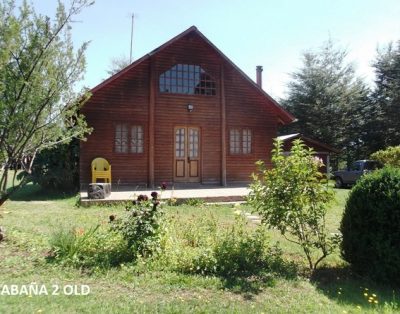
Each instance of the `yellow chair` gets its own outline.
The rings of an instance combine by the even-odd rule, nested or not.
[[[96,158],[92,161],[91,165],[92,173],[92,183],[96,183],[97,179],[103,179],[107,183],[111,183],[111,166],[107,160],[103,158]]]

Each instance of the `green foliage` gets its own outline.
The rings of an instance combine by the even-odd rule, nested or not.
[[[27,183],[27,177],[19,181],[14,177],[12,181],[12,188],[8,189],[8,177],[9,169],[16,165],[20,166],[27,174],[31,173],[33,164],[38,152],[64,142],[68,142],[73,138],[82,138],[90,130],[85,123],[84,118],[79,112],[79,107],[89,97],[82,91],[77,94],[73,86],[81,80],[85,69],[85,60],[84,55],[88,43],[84,43],[79,49],[74,50],[71,35],[71,20],[85,8],[91,5],[91,0],[75,0],[68,9],[60,2],[54,19],[36,13],[31,5],[24,1],[18,11],[15,7],[15,1],[3,0],[0,3],[0,98],[0,161],[3,167],[0,179],[0,206],[18,187]]]
[[[371,277],[376,280],[394,284],[400,284],[400,173],[400,169],[396,168],[385,168],[362,177],[352,189],[348,198],[340,227],[343,237],[341,248],[343,258],[350,263],[353,268],[358,272]]]
[[[169,223],[169,227],[163,238],[163,252],[158,258],[157,263],[166,269],[189,274],[215,275],[223,277],[248,276],[267,274],[277,274],[291,276],[295,276],[296,270],[293,264],[287,263],[282,259],[282,252],[275,246],[271,246],[268,237],[264,228],[251,229],[247,224],[246,218],[242,216],[237,216],[234,225],[219,229],[214,215],[207,214],[193,220],[183,222],[173,218]]]
[[[162,232],[161,218],[163,214],[162,211],[157,208],[159,204],[158,198],[158,193],[152,192],[152,201],[149,201],[145,195],[139,195],[138,200],[131,204],[125,209],[129,212],[124,217],[117,219],[115,215],[110,215],[109,219],[110,227],[106,229],[95,228],[91,228],[87,231],[80,229],[69,230],[69,231],[62,230],[54,234],[50,242],[51,247],[52,257],[63,263],[77,267],[96,267],[107,268],[120,265],[122,263],[131,262],[135,262],[138,256],[147,258],[160,251],[160,243]]]
[[[166,204],[169,206],[177,206],[178,204],[177,199],[173,197],[171,197],[166,200]]]
[[[41,151],[36,158],[34,165],[33,163],[32,173],[29,177],[29,181],[39,184],[43,188],[47,190],[62,191],[62,192],[71,191],[76,191],[79,187],[79,140],[74,140],[67,144],[61,144],[56,147]]]
[[[262,218],[262,223],[269,228],[276,228],[288,240],[300,245],[306,256],[310,269],[314,270],[321,261],[333,251],[337,241],[334,237],[329,237],[326,230],[325,221],[327,206],[334,198],[334,193],[324,179],[322,174],[317,170],[322,163],[315,158],[313,150],[306,147],[301,140],[295,140],[289,156],[283,156],[282,141],[275,141],[272,158],[273,168],[268,170],[262,161],[258,161],[259,173],[253,175],[253,182],[250,187],[251,191],[247,201]],[[315,256],[319,252],[320,256]]]
[[[152,199],[150,202],[145,195],[140,195],[131,207],[127,207],[128,213],[123,219],[111,219],[112,225],[112,229],[120,233],[127,242],[129,247],[138,254],[144,257],[150,256],[154,253],[159,250],[160,240],[162,229],[162,220],[163,212],[158,207],[159,204],[157,192],[152,192]]]
[[[280,267],[286,265],[282,258],[282,251],[276,246],[271,246],[269,242],[269,237],[264,228],[259,227],[254,231],[250,231],[246,230],[245,217],[238,216],[235,223],[230,229],[223,231],[214,247],[214,254],[216,262],[216,270],[219,275],[226,276],[249,276],[257,273],[278,271]]]
[[[120,234],[102,229],[97,226],[86,231],[81,228],[69,230],[61,230],[53,234],[50,239],[51,251],[50,259],[59,261],[64,264],[73,266],[78,268],[82,267],[87,268],[91,268],[95,267],[102,268],[107,268],[120,265],[122,263],[134,260],[134,253],[129,248],[126,241]]]
[[[399,167],[400,167],[400,145],[398,146],[392,146],[385,148],[387,149],[380,150],[376,152],[371,155],[371,159],[373,159],[379,161],[383,164],[388,166]]]
[[[363,82],[355,76],[355,72],[351,63],[346,62],[347,52],[337,47],[329,40],[317,51],[303,53],[303,67],[292,74],[292,80],[289,84],[288,97],[282,101],[283,106],[296,117],[298,121],[284,128],[284,132],[298,132],[321,141],[342,150],[350,161],[363,158],[365,142],[360,142],[360,136],[364,133],[365,116],[368,103],[368,90]]]
[[[46,285],[50,294],[51,284],[70,285],[90,284],[91,294],[81,297],[61,296],[17,297],[1,296],[1,308],[4,313],[47,312],[52,313],[56,311],[66,313],[84,312],[91,313],[126,313],[134,311],[142,313],[250,313],[319,313],[323,312],[342,313],[400,313],[399,290],[385,285],[380,285],[358,276],[344,268],[341,259],[330,259],[326,268],[319,267],[317,273],[318,277],[306,278],[297,275],[293,280],[282,277],[280,272],[272,276],[227,277],[196,275],[166,269],[152,268],[150,263],[125,263],[119,267],[97,271],[97,269],[76,269],[55,263],[46,263],[42,256],[49,250],[48,239],[53,230],[70,229],[71,225],[77,224],[86,230],[102,221],[107,220],[111,210],[118,215],[124,214],[124,206],[104,207],[99,206],[78,210],[74,208],[74,197],[58,199],[35,199],[47,201],[39,203],[13,199],[7,202],[7,209],[0,209],[0,213],[8,231],[6,240],[0,243],[1,257],[0,283],[4,284],[28,284],[32,282]],[[166,219],[175,216],[169,231],[170,236],[177,234],[182,239],[182,229],[189,224],[197,222],[212,213],[220,231],[230,229],[233,211],[241,209],[248,211],[245,204],[233,209],[231,205],[212,205],[199,209],[193,207],[181,206],[166,208]],[[330,230],[336,230],[344,207],[343,201],[351,190],[337,190],[338,203],[328,210],[327,225]],[[285,243],[285,255],[298,260],[301,256],[296,247]],[[375,293],[378,304],[369,303],[367,299]],[[279,236],[272,230],[270,243]],[[108,224],[102,224],[98,232],[106,231]],[[252,222],[247,227],[251,230],[255,227]],[[368,297],[363,296],[367,287]],[[161,259],[157,256],[154,263]],[[179,256],[179,247],[175,253]],[[207,236],[205,228],[203,233]]]
[[[373,105],[373,110],[370,115],[371,117],[368,127],[368,140],[374,144],[374,148],[371,152],[390,146],[395,146],[400,145],[400,119],[399,121],[400,112],[400,39],[396,44],[391,43],[386,47],[379,51],[373,65],[375,69],[375,78],[376,87],[370,98]]]
[[[191,206],[199,206],[204,205],[204,200],[197,198],[190,198],[185,201],[185,204]]]

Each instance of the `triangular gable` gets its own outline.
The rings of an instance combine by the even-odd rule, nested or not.
[[[91,89],[91,92],[94,93],[116,80],[143,62],[147,60],[152,56],[160,52],[166,48],[190,33],[194,32],[210,46],[225,61],[229,64],[247,81],[259,92],[271,102],[273,111],[276,113],[282,124],[288,124],[297,120],[295,117],[285,110],[267,93],[261,88],[248,76],[237,66],[221,51],[210,41],[194,26],[192,26],[185,31],[178,35],[139,59],[120,71],[104,81],[95,87]]]

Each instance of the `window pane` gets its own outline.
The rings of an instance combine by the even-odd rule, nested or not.
[[[189,129],[189,157],[194,157],[194,158],[198,157],[198,145],[199,147],[198,138],[198,130],[196,129]]]
[[[120,153],[127,153],[128,149],[128,132],[127,125],[125,124],[117,124],[115,128],[115,152]]]
[[[251,130],[249,129],[243,129],[242,136],[242,150],[243,154],[250,154],[251,152],[251,145],[252,137]]]
[[[238,129],[231,129],[230,132],[230,153],[233,154],[239,154],[240,152],[240,133]]]
[[[131,129],[131,153],[143,153],[144,140],[143,127],[141,126],[133,126]]]
[[[216,95],[216,85],[214,80],[200,66],[195,65],[181,64],[177,64],[167,71],[160,75],[159,82],[159,88],[160,92],[172,93],[187,94],[214,95]]]
[[[181,128],[176,130],[175,139],[175,145],[176,157],[185,157],[185,150],[184,152],[185,144],[185,129],[183,128]]]

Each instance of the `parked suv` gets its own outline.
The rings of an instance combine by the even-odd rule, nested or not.
[[[382,166],[378,161],[370,160],[360,160],[352,163],[352,165],[346,170],[340,170],[333,172],[335,183],[335,188],[340,188],[347,185],[351,185],[355,183],[362,175],[371,171],[381,168]]]

